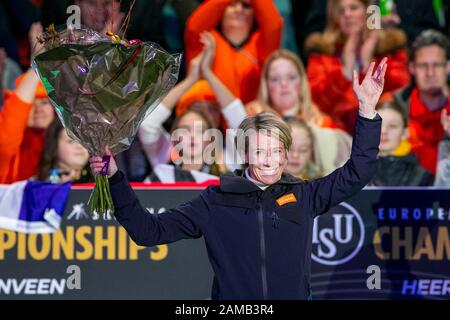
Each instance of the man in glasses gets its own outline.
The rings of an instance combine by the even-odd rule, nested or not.
[[[414,79],[413,83],[396,94],[396,100],[402,105],[409,116],[408,124],[412,151],[416,153],[422,166],[434,174],[436,169],[438,144],[444,135],[444,131],[441,122],[441,117],[444,111],[449,105],[449,89],[448,78],[450,71],[450,43],[448,38],[439,32],[434,30],[425,30],[415,40],[412,45],[410,56],[409,69]]]

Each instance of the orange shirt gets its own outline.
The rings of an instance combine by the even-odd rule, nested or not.
[[[33,129],[27,127],[28,118],[32,105],[23,101],[15,93],[8,93],[5,98],[4,105],[0,113],[0,184],[7,184],[27,179],[36,174],[40,161],[43,148],[45,131],[42,129]]]
[[[199,40],[200,33],[206,30],[210,31],[216,40],[216,50],[212,70],[234,95],[242,100],[244,104],[255,99],[259,85],[261,68],[268,55],[280,47],[283,21],[272,0],[251,1],[257,26],[256,31],[252,32],[246,43],[240,48],[233,47],[215,27],[219,24],[226,8],[234,0],[207,0],[198,7],[188,20],[185,31],[186,65],[197,55],[202,51],[203,47]],[[177,110],[177,114],[182,113],[193,100],[201,100],[206,96],[215,96],[207,84],[203,83],[203,85],[187,92],[180,100]]]

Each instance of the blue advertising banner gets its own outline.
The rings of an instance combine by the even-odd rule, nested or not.
[[[450,299],[450,239],[449,235],[450,217],[450,190],[412,189],[373,189],[365,190],[355,197],[333,208],[326,214],[315,220],[313,243],[312,285],[315,298],[324,299]]]
[[[180,241],[176,243],[148,248],[139,247],[129,238],[125,231],[111,216],[101,217],[89,215],[86,203],[91,189],[72,188],[60,230],[50,234],[28,234],[0,229],[0,299],[209,299],[213,275],[209,263],[203,239]],[[333,208],[326,214],[316,219],[313,232],[313,256],[311,284],[313,292],[313,299],[450,299],[450,189],[387,189],[367,188],[351,199]],[[149,214],[157,214],[193,198],[200,192],[202,188],[135,188],[141,203],[148,208]]]

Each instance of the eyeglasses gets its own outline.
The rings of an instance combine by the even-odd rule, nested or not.
[[[415,62],[414,67],[420,71],[424,71],[429,69],[430,68],[434,71],[436,71],[441,70],[445,68],[447,63],[446,62],[442,62],[440,63],[431,63],[433,64],[425,63],[416,63]]]

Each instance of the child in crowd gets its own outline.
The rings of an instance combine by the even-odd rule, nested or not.
[[[370,184],[376,186],[429,186],[433,184],[434,179],[433,175],[422,167],[421,167],[415,154],[410,152],[409,149],[401,148],[404,150],[400,155],[398,151],[402,140],[408,139],[408,131],[405,113],[401,107],[393,102],[387,102],[377,106],[376,110],[383,120],[379,150],[378,169]]]

